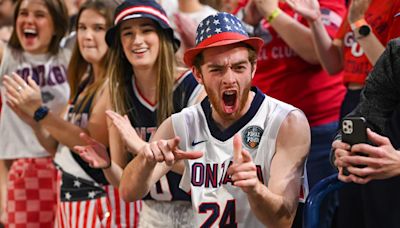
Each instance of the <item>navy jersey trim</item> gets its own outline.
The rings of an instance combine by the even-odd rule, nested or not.
[[[240,119],[224,130],[220,130],[214,121],[212,117],[212,112],[210,104],[208,97],[207,97],[201,102],[201,106],[205,115],[210,132],[213,137],[221,141],[225,141],[232,137],[252,119],[256,114],[265,98],[265,96],[257,87],[252,87],[251,90],[256,93],[249,109],[244,116],[243,115]]]
[[[87,113],[89,119],[91,107],[95,96],[95,94],[92,95],[84,107],[80,107],[84,104],[82,103],[77,103],[78,97],[90,83],[90,82],[94,80],[92,75],[85,80],[84,80],[78,88],[77,94],[75,96],[72,102],[73,108],[69,110],[68,114],[72,114]],[[108,182],[102,170],[101,169],[97,169],[91,168],[87,162],[82,159],[79,155],[70,150],[71,155],[74,159],[85,172],[94,180],[98,183],[106,185],[108,184]]]

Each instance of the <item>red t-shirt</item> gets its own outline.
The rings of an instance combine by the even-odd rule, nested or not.
[[[271,26],[264,20],[264,31],[261,37],[264,39],[265,43],[258,57],[257,68],[256,74],[253,80],[253,84],[258,87],[265,93],[272,97],[285,102],[291,104],[300,109],[305,113],[311,126],[324,124],[338,120],[340,107],[345,93],[345,89],[342,82],[342,75],[328,75],[320,65],[312,65],[305,61],[294,52],[277,34]],[[322,18],[329,34],[333,37],[338,29],[346,10],[343,0],[320,0]],[[307,26],[305,19],[295,12],[287,5],[284,3],[280,5],[281,10]]]
[[[386,45],[389,40],[400,36],[400,0],[372,0],[365,14],[365,19],[371,27],[373,32],[382,44]],[[355,83],[364,84],[366,78],[372,67],[368,59],[359,44],[354,40],[354,34],[350,28],[348,20],[344,20],[336,36],[336,39],[342,40],[344,57],[344,83],[355,82]]]

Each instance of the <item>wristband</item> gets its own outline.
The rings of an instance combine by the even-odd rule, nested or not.
[[[355,22],[350,24],[350,26],[353,31],[358,28],[359,28],[364,25],[368,25],[368,24],[363,17],[362,19],[360,19],[356,21]]]
[[[272,12],[266,19],[268,23],[270,23],[274,20],[280,15],[282,11],[281,12],[280,8],[275,8]]]
[[[47,115],[49,111],[49,110],[46,106],[42,106],[40,107],[34,112],[34,116],[33,117],[36,122],[38,122],[47,116]]]
[[[355,35],[355,39],[358,40],[367,36],[371,33],[371,29],[367,22],[362,18],[351,24],[350,26]]]

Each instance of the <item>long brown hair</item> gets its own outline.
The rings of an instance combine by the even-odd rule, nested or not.
[[[160,51],[155,64],[157,75],[157,125],[161,124],[163,120],[167,118],[174,112],[173,101],[173,89],[175,81],[176,65],[175,53],[174,51],[173,42],[170,37],[161,28],[157,26],[157,32],[160,42]],[[110,75],[110,87],[112,104],[115,111],[121,114],[126,114],[130,113],[135,115],[135,111],[132,104],[129,104],[129,99],[125,99],[130,95],[127,91],[126,86],[132,86],[131,81],[131,77],[134,76],[131,64],[127,59],[123,51],[122,45],[118,36],[118,41],[115,42],[115,46],[112,49],[112,54],[108,71],[108,75]],[[120,32],[118,32],[118,33],[120,37]]]
[[[61,39],[64,37],[68,29],[69,20],[66,7],[63,0],[42,0],[45,4],[51,16],[53,22],[54,28],[54,34],[50,43],[48,50],[48,52],[54,55],[58,53],[59,48]],[[8,43],[9,46],[17,50],[23,50],[20,42],[18,38],[16,30],[17,30],[16,23],[20,8],[21,4],[24,0],[19,0],[16,4],[14,12],[14,17],[13,26],[14,28]]]
[[[88,68],[90,71],[90,64],[83,57],[78,45],[78,42],[76,41],[68,68],[67,74],[71,90],[71,95],[70,99],[73,99],[77,94],[79,85],[82,83],[82,80],[87,72]],[[81,15],[84,11],[90,9],[94,10],[98,13],[105,18],[106,24],[106,29],[112,26],[113,22],[113,12],[117,5],[115,2],[107,0],[89,0],[82,4],[79,11],[77,15],[77,23]],[[88,101],[104,84],[108,77],[107,76],[106,71],[108,67],[108,61],[105,61],[110,58],[110,50],[108,49],[106,53],[102,59],[100,65],[102,68],[98,76],[98,80],[89,85],[86,90],[84,98],[83,98],[81,107],[85,107],[85,105]],[[78,26],[76,26],[76,30],[78,30]],[[89,76],[91,73],[89,71]]]

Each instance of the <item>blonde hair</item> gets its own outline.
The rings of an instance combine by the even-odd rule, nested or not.
[[[175,81],[176,65],[175,53],[174,51],[173,42],[165,32],[161,28],[157,26],[157,33],[159,37],[160,43],[159,55],[158,56],[155,64],[157,75],[157,102],[158,106],[157,111],[157,125],[161,124],[163,120],[167,118],[174,112],[173,99],[173,89]],[[129,96],[130,96],[128,88],[132,85],[131,77],[134,77],[132,67],[130,63],[126,58],[120,41],[118,40],[112,50],[110,65],[108,71],[108,75],[110,75],[110,89],[112,105],[115,111],[121,114],[126,114],[134,119],[138,115],[130,101]]]

